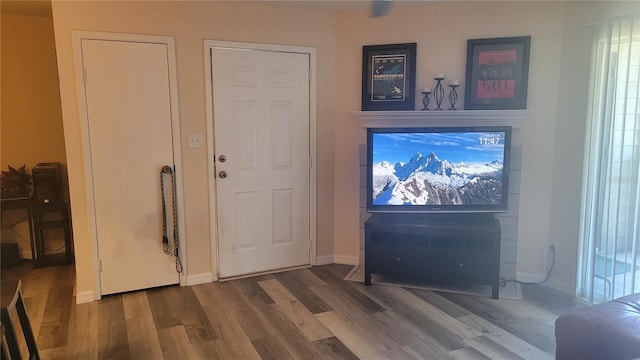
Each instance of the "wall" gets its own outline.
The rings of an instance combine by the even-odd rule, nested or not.
[[[352,112],[360,109],[362,45],[408,42],[418,42],[417,89],[433,85],[433,73],[444,72],[448,79],[458,79],[464,84],[467,39],[527,35],[532,35],[528,103],[531,114],[525,125],[514,132],[513,145],[522,149],[521,189],[517,246],[517,275],[522,280],[542,280],[550,264],[549,244],[557,245],[558,257],[550,285],[572,294],[575,281],[580,178],[583,148],[584,116],[587,70],[590,53],[586,24],[597,17],[637,10],[637,2],[431,2],[427,3],[395,2],[389,16],[369,19],[367,10],[349,10],[334,14],[325,11],[250,3],[208,2],[57,2],[53,5],[62,99],[76,242],[78,291],[92,290],[91,256],[86,215],[81,146],[71,43],[71,29],[169,35],[176,37],[182,134],[205,133],[203,61],[203,39],[213,39],[315,46],[318,51],[318,194],[317,223],[318,254],[352,262],[359,258],[359,146],[365,142],[365,133]],[[206,155],[203,150],[184,148],[182,152],[186,194],[187,239],[191,274],[210,272],[208,221],[207,184]]]
[[[448,79],[458,79],[464,83],[466,55],[466,43],[467,39],[528,35],[532,36],[530,65],[528,107],[532,114],[523,127],[514,131],[513,145],[522,147],[521,193],[519,215],[522,220],[518,227],[517,269],[518,273],[543,274],[545,264],[545,247],[549,229],[548,216],[551,199],[552,168],[550,162],[544,160],[553,157],[554,135],[547,130],[554,127],[557,99],[561,38],[564,7],[562,3],[494,2],[453,2],[449,3],[396,4],[389,15],[381,18],[369,18],[365,11],[344,12],[336,16],[336,68],[341,68],[341,76],[336,79],[336,167],[335,204],[335,250],[337,254],[358,254],[358,243],[350,239],[358,239],[358,183],[349,180],[358,178],[358,144],[364,143],[365,132],[351,112],[360,109],[361,63],[361,45],[409,42],[418,42],[416,88],[433,87],[433,75],[438,72],[444,72]]]
[[[76,251],[77,292],[93,292],[91,248],[86,205],[83,159],[73,61],[72,30],[100,31],[174,36],[176,40],[180,122],[183,148],[181,152],[183,164],[187,255],[189,276],[213,272],[209,231],[209,217],[208,190],[207,155],[204,149],[187,149],[186,133],[206,133],[204,58],[204,39],[310,46],[317,49],[318,78],[317,83],[317,176],[317,256],[330,256],[333,252],[333,152],[334,116],[333,77],[325,74],[333,74],[334,13],[317,10],[232,2],[94,2],[86,1],[63,2],[53,1],[53,12],[66,143]]]
[[[336,68],[342,69],[336,79],[336,143],[335,194],[335,252],[346,258],[358,253],[359,196],[358,179],[358,144],[364,144],[365,132],[352,112],[360,109],[361,65],[361,46],[366,45],[409,42],[418,43],[416,89],[433,86],[433,74],[444,72],[448,79],[457,79],[464,82],[467,39],[528,35],[532,36],[528,93],[529,118],[522,128],[514,131],[513,145],[522,149],[519,221],[517,228],[517,278],[524,281],[540,281],[545,277],[552,260],[549,245],[557,247],[557,261],[548,285],[574,295],[578,239],[580,194],[588,69],[590,57],[590,34],[586,25],[598,17],[619,15],[638,10],[637,2],[571,2],[485,2],[395,3],[389,15],[381,18],[370,18],[365,10],[338,13],[336,20]],[[416,101],[416,110],[422,107],[419,95]]]
[[[2,104],[0,112],[1,119],[0,168],[7,170],[8,166],[17,167],[25,164],[29,172],[37,162],[60,162],[64,167],[66,163],[65,148],[56,57],[52,16],[31,16],[1,13],[1,79],[0,100]],[[19,242],[22,256],[31,258],[29,243],[25,240],[29,238],[27,222],[23,222],[15,227],[16,232],[3,229],[2,242]],[[25,217],[18,210],[5,214],[10,223]]]

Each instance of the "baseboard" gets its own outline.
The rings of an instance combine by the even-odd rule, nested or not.
[[[551,278],[544,284],[547,286],[554,289],[571,296],[576,296],[576,287],[572,284],[566,282]]]
[[[551,278],[545,282],[544,285],[564,293],[571,296],[575,296],[575,287],[571,284]],[[544,280],[546,276],[539,274],[523,273],[519,272],[517,274],[517,280],[524,282],[540,282]]]
[[[93,302],[95,300],[94,297],[94,293],[91,291],[84,291],[76,294],[76,304],[80,304]]]
[[[359,258],[358,256],[338,255],[334,255],[333,257],[334,263],[338,264],[353,265],[358,265],[359,263]]]
[[[337,263],[335,264],[355,265],[359,265],[359,256],[337,255],[325,255],[316,257],[316,266]]]
[[[195,285],[212,283],[215,279],[213,274],[211,273],[202,273],[200,274],[196,274],[187,276],[186,286],[190,286]]]
[[[322,265],[326,265],[334,263],[334,256],[332,255],[326,255],[322,256],[317,256],[316,259],[315,265],[317,266]]]
[[[525,282],[539,282],[545,279],[545,275],[538,274],[528,273],[517,272],[516,277],[518,281]]]

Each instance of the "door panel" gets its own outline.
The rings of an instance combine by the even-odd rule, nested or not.
[[[294,244],[293,233],[293,227],[294,223],[293,214],[293,192],[289,189],[285,189],[283,190],[274,190],[272,193],[272,214],[279,214],[273,218],[273,234],[272,239],[274,245],[283,244]]]
[[[257,152],[255,140],[257,132],[257,116],[256,103],[253,101],[233,101],[233,139],[234,137],[233,148],[234,160],[231,164],[238,171],[252,171],[256,169]],[[253,141],[244,141],[248,139]]]
[[[273,168],[291,168],[292,164],[291,162],[292,146],[291,136],[292,132],[292,111],[294,110],[292,102],[274,102],[271,109],[272,125],[271,131],[272,137],[272,164]]]
[[[228,277],[308,264],[310,244],[309,221],[309,56],[305,54],[223,48],[212,48],[212,64],[214,107],[215,150],[216,156],[225,155],[226,162],[216,161],[216,172],[224,171],[229,175],[225,178],[216,177],[220,277]]]
[[[179,276],[175,269],[175,260],[162,252],[162,223],[159,173],[163,165],[173,165],[173,155],[169,82],[168,51],[166,45],[146,43],[83,39],[82,44],[82,58],[86,76],[85,86],[95,209],[95,218],[99,257],[101,262],[100,285],[102,295],[178,283]]]
[[[236,203],[235,220],[235,224],[242,224],[242,226],[235,227],[235,240],[232,245],[233,251],[241,250],[254,249],[258,248],[256,228],[256,221],[258,218],[255,205],[258,201],[258,192],[244,192],[235,194],[235,205]]]

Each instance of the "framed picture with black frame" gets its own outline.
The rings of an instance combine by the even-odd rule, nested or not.
[[[362,111],[377,110],[415,110],[415,83],[416,61],[416,43],[363,46],[362,83]]]
[[[522,36],[518,37],[511,37],[468,40],[467,47],[466,81],[465,86],[465,109],[526,109],[530,47],[531,36]]]

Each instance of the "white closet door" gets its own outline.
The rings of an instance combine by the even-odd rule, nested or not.
[[[82,60],[86,77],[85,86],[95,209],[95,219],[99,258],[101,263],[100,284],[102,295],[179,283],[179,275],[176,271],[174,258],[162,252],[162,215],[160,181],[160,170],[165,165],[173,166],[172,126],[169,78],[168,51],[166,44],[82,39]]]

